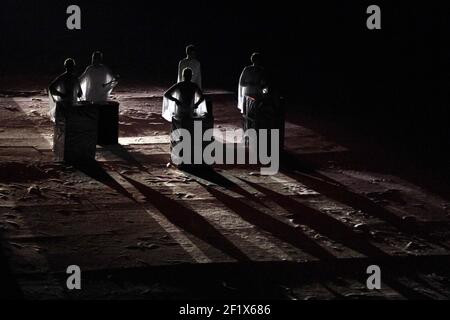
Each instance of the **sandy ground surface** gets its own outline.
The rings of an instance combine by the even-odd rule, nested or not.
[[[120,102],[120,147],[97,147],[98,167],[86,170],[53,162],[52,147],[53,127],[47,116],[47,99],[41,90],[3,91],[0,98],[0,219],[1,263],[10,287],[1,293],[37,299],[193,298],[358,299],[450,299],[449,255],[450,237],[450,196],[446,182],[434,182],[438,172],[423,172],[357,136],[333,131],[296,115],[288,114],[286,126],[286,154],[279,173],[273,176],[260,176],[257,169],[245,166],[217,167],[189,172],[166,166],[169,160],[169,125],[160,116],[162,87],[131,87],[116,92],[114,98]],[[213,89],[210,93],[214,104],[216,129],[240,128],[241,122],[233,94]],[[75,264],[82,268],[82,291],[66,290],[66,267]],[[382,273],[382,290],[371,291],[366,288],[366,268],[372,264],[380,265]]]

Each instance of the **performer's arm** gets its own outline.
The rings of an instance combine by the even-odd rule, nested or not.
[[[107,70],[108,75],[110,76],[112,80],[104,84],[103,85],[104,88],[109,86],[113,87],[117,85],[118,81],[118,77],[116,78],[113,74],[109,68],[105,67]]]
[[[57,84],[59,83],[60,79],[60,77],[58,77],[50,84],[48,89],[51,95],[56,96],[63,98],[65,95],[57,89]]]
[[[164,97],[168,99],[169,100],[173,101],[178,104],[180,103],[180,101],[174,97],[173,98],[173,94],[178,87],[178,86],[179,85],[175,84],[164,93]]]

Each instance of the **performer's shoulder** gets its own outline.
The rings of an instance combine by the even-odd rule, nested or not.
[[[251,71],[253,70],[253,66],[251,65],[245,67],[244,68],[242,72],[242,73],[246,73]]]

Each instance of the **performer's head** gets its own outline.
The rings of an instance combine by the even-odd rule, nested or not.
[[[99,51],[95,51],[92,55],[92,64],[97,65],[102,63],[103,59],[103,53]]]
[[[184,68],[186,69],[183,69],[183,74],[182,72],[183,79],[184,81],[189,82],[191,81],[192,77],[193,74],[192,69],[188,68]]]
[[[252,64],[256,66],[260,66],[262,62],[261,59],[261,54],[257,52],[256,52],[251,55],[251,60]]]
[[[75,69],[75,60],[71,58],[67,58],[64,63],[64,67],[67,73],[73,73]]]
[[[186,54],[188,58],[195,58],[196,56],[196,50],[195,46],[191,44],[186,47]]]

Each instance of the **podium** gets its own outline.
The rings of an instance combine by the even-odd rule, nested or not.
[[[77,163],[95,160],[96,147],[97,143],[98,119],[98,108],[93,108],[91,104],[87,102],[68,103],[62,102],[57,102],[55,114],[54,137],[54,155],[56,161],[64,161],[70,163]]]
[[[62,161],[70,163],[77,163],[95,160],[96,149],[96,145],[111,145],[118,144],[119,103],[110,101],[101,103],[92,103],[83,101],[74,103],[56,102],[54,133],[54,155],[55,161]]]
[[[201,163],[194,163],[194,153],[201,150],[201,155],[204,149],[210,142],[205,141],[204,142],[202,138],[206,130],[213,128],[214,124],[214,119],[210,113],[205,116],[194,116],[193,118],[189,118],[181,119],[177,117],[172,117],[172,132],[178,129],[183,129],[187,130],[190,134],[191,138],[190,151],[191,152],[190,163],[181,163],[180,166],[193,165],[204,165],[203,160],[203,156]],[[171,147],[170,149],[172,158],[178,156],[173,154],[173,148],[179,143],[181,143],[181,141],[173,137],[171,133]],[[201,137],[194,137],[194,129],[195,123],[199,124],[200,122],[202,128]],[[201,147],[195,145],[195,141],[202,141]],[[179,156],[183,157],[183,152],[181,152]]]

